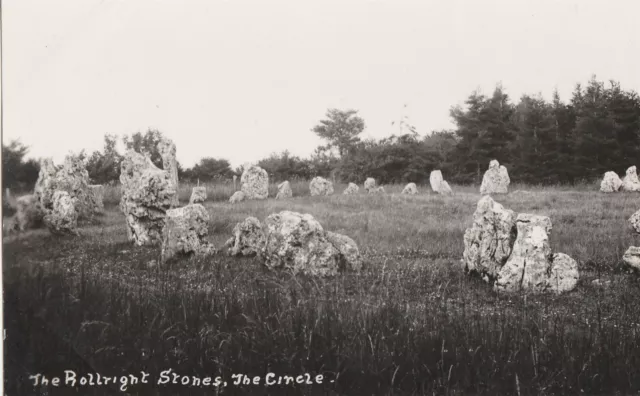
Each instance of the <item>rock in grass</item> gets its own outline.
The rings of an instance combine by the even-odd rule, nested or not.
[[[635,231],[635,232],[640,233],[640,210],[639,210],[633,214],[629,219],[631,226]]]
[[[189,202],[190,204],[201,203],[205,202],[207,198],[207,194],[206,187],[202,186],[196,186],[192,188],[192,194],[191,194]]]
[[[263,249],[265,240],[260,221],[254,217],[247,217],[244,221],[237,223],[233,230],[233,235],[230,239],[226,241],[225,245],[228,249],[227,253],[231,256],[255,256]]]
[[[630,246],[624,254],[622,259],[625,264],[631,269],[635,271],[640,272],[640,247]]]
[[[444,195],[452,195],[452,190],[448,184],[443,178],[442,174],[440,170],[435,170],[430,173],[430,185],[433,191],[439,194]]]
[[[490,161],[489,169],[485,172],[480,190],[481,195],[494,194],[504,194],[508,193],[508,187],[510,183],[510,179],[506,167],[500,165],[497,160]]]
[[[242,182],[241,190],[244,194],[244,199],[251,200],[260,200],[268,198],[268,176],[267,171],[258,166],[253,165],[245,168],[241,176],[241,184]]]
[[[617,192],[621,188],[622,182],[616,172],[610,171],[606,172],[600,185],[600,191],[606,193]]]
[[[357,194],[359,191],[359,187],[357,184],[353,183],[349,183],[347,187],[343,192],[344,195],[350,195]]]
[[[310,196],[330,195],[334,193],[333,183],[330,181],[321,177],[317,176],[312,179],[309,186],[310,188]]]
[[[103,185],[89,185],[88,187],[89,199],[94,213],[104,213],[104,189]]]
[[[402,194],[406,194],[413,195],[418,194],[418,192],[417,187],[415,183],[408,183],[404,188],[402,191]]]
[[[278,192],[276,196],[276,199],[284,199],[291,198],[292,196],[292,189],[291,189],[289,181],[284,181],[278,185]]]
[[[636,170],[636,166],[632,166],[627,169],[626,174],[622,181],[621,191],[636,192],[640,192],[640,181],[637,174]]]
[[[215,249],[207,240],[209,215],[205,208],[200,204],[190,204],[184,207],[167,210],[165,223],[162,234],[163,238],[161,250],[161,261],[164,263],[168,260],[179,255],[203,255],[214,253]]]
[[[9,222],[9,231],[24,231],[29,229],[36,228],[42,223],[43,217],[43,213],[39,210],[36,197],[32,194],[26,195],[17,198],[14,205],[16,212]]]
[[[74,235],[78,235],[77,225],[78,215],[77,206],[78,202],[77,199],[72,197],[67,191],[62,190],[58,190],[54,192],[52,199],[52,206],[50,210],[49,209],[44,217],[44,223],[51,233],[61,235],[69,234]]]
[[[364,183],[364,188],[367,193],[371,193],[376,192],[376,180],[370,177],[366,179]]]
[[[339,269],[343,270],[360,271],[363,266],[363,261],[356,243],[353,239],[345,235],[327,231],[326,236],[330,243],[337,249],[340,254],[339,261]]]
[[[555,253],[551,259],[551,271],[547,283],[548,285],[546,291],[550,291],[558,294],[568,291],[573,290],[576,286],[579,279],[579,274],[577,262],[569,256],[563,253]]]
[[[230,198],[229,201],[230,203],[234,203],[241,202],[245,200],[245,196],[244,192],[240,191],[236,191]]]
[[[178,172],[176,154],[176,146],[174,142],[167,138],[162,138],[157,145],[157,149],[161,156],[163,164],[163,168],[169,175],[169,179],[173,186],[174,194],[171,198],[171,207],[175,207],[179,206],[179,189]]]

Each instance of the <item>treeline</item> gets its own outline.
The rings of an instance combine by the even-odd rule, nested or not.
[[[474,91],[462,106],[452,107],[450,114],[456,126],[453,130],[436,131],[424,136],[419,135],[406,117],[399,122],[401,129],[408,132],[377,140],[360,140],[360,134],[365,130],[365,122],[355,110],[330,109],[311,131],[326,141],[308,158],[300,158],[285,151],[260,160],[257,164],[267,170],[274,181],[308,179],[318,175],[344,181],[362,182],[367,177],[373,177],[381,183],[427,182],[431,170],[441,169],[447,180],[460,184],[479,183],[491,159],[496,159],[508,168],[512,181],[539,184],[573,183],[598,179],[607,171],[613,170],[620,174],[632,165],[640,166],[640,99],[636,91],[622,89],[618,82],[603,83],[594,77],[584,86],[577,84],[569,101],[565,104],[555,92],[550,103],[539,95],[523,95],[517,103],[512,102],[504,89],[498,85],[490,97]],[[89,154],[79,153],[84,160],[93,183],[104,184],[118,182],[122,154],[116,150],[117,136],[105,135],[103,149]],[[17,141],[3,146],[3,187],[32,185],[37,177],[37,161],[23,161],[27,149]],[[195,182],[229,181],[233,176],[242,174],[242,167],[232,169],[228,160],[217,158],[202,158],[195,166],[186,169],[179,165],[179,179]],[[147,153],[157,166],[163,167],[156,145],[163,134],[155,129],[122,137],[124,147]]]

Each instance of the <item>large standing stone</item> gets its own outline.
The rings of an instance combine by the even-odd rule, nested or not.
[[[231,256],[254,256],[260,253],[264,247],[265,239],[260,221],[254,217],[248,217],[243,221],[236,224],[233,230],[233,235],[230,239],[226,241],[225,245],[228,249],[228,254]]]
[[[154,244],[162,241],[162,234],[166,213],[171,207],[176,192],[175,186],[168,172],[157,168],[148,157],[130,149],[125,155],[121,167],[120,181],[122,185],[122,197],[120,203],[120,207],[125,216],[127,227],[127,233],[129,240],[134,242],[137,246]]]
[[[289,181],[284,181],[278,185],[278,192],[276,196],[276,199],[284,199],[291,198],[292,196],[292,189],[291,189]]]
[[[630,268],[635,271],[640,272],[640,247],[630,246],[623,256],[623,262]]]
[[[45,159],[40,162],[41,167],[38,179],[34,188],[34,194],[36,198],[39,210],[45,215],[53,209],[53,196],[58,190],[67,192],[70,196],[76,200],[76,210],[80,218],[90,218],[94,213],[94,207],[89,190],[89,180],[88,173],[81,159],[75,156],[69,155],[65,159],[62,166],[55,166],[51,159]]]
[[[186,255],[190,254],[201,255],[211,254],[215,251],[214,247],[207,241],[209,215],[205,208],[200,204],[190,204],[184,207],[167,210],[165,223],[162,234],[163,238],[161,250],[161,260],[163,263],[172,258],[180,254]]]
[[[189,203],[192,204],[197,203],[201,203],[205,202],[207,198],[207,194],[206,187],[204,186],[196,186],[192,188],[192,193],[190,197]]]
[[[435,170],[430,173],[430,185],[433,191],[439,194],[444,195],[452,195],[452,190],[447,182],[443,178],[442,174],[440,170]]]
[[[364,183],[364,189],[365,189],[367,193],[371,193],[376,192],[376,183],[375,179],[369,177],[369,178],[366,179]]]
[[[268,196],[268,175],[266,171],[258,166],[253,165],[246,168],[243,172],[241,178],[241,190],[244,194],[244,199],[266,199]]]
[[[639,210],[633,214],[629,219],[629,221],[633,229],[638,233],[640,233],[640,210]]]
[[[161,156],[163,164],[163,169],[168,173],[175,192],[171,199],[171,206],[175,207],[179,206],[179,189],[178,172],[176,154],[176,145],[169,138],[162,138],[158,143],[157,148]]]
[[[404,188],[402,191],[402,194],[408,194],[413,195],[418,194],[418,192],[417,187],[415,183],[408,183]]]
[[[88,187],[89,199],[94,213],[104,213],[104,189],[103,185],[89,185]]]
[[[478,202],[474,217],[473,225],[465,231],[464,238],[463,268],[466,272],[475,273],[483,277],[488,282],[495,280],[500,270],[507,261],[511,253],[516,236],[516,215],[512,210],[506,209],[500,204],[496,202],[489,196],[485,196]]]
[[[604,177],[600,185],[600,191],[605,193],[618,192],[622,185],[622,182],[617,174],[617,173],[610,171],[605,173]]]
[[[640,181],[637,174],[636,170],[636,166],[631,166],[626,170],[626,174],[622,181],[621,191],[640,192]]]
[[[36,197],[31,194],[29,195],[25,195],[17,198],[14,206],[16,211],[9,223],[9,231],[23,231],[34,228],[37,228],[43,220],[43,213],[38,209]]]
[[[245,195],[243,191],[237,191],[230,197],[229,202],[231,203],[235,203],[244,201],[246,199]]]
[[[500,165],[497,160],[490,161],[489,169],[485,172],[480,190],[481,195],[494,194],[504,194],[508,193],[508,187],[510,183],[510,179],[506,167]]]
[[[310,183],[310,192],[311,196],[330,195],[334,193],[333,184],[332,182],[328,180],[318,176],[312,179]]]
[[[350,195],[357,194],[359,190],[359,186],[357,184],[353,183],[349,183],[347,187],[343,192],[344,195]]]
[[[78,199],[72,197],[67,191],[61,190],[56,190],[52,197],[52,205],[44,217],[44,223],[51,233],[56,234],[69,234],[76,235],[78,234],[77,227],[78,213],[77,208]]]

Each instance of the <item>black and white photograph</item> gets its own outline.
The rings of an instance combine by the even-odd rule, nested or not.
[[[2,395],[159,395],[484,395],[489,396],[640,395],[640,2],[633,0],[58,0],[0,0],[2,177]]]

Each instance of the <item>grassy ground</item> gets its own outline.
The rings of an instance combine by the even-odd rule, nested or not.
[[[554,225],[550,238],[553,251],[567,253],[578,261],[582,277],[575,291],[559,296],[497,296],[484,282],[462,275],[460,264],[463,231],[470,225],[478,198],[477,187],[454,187],[454,197],[439,197],[422,185],[418,196],[400,196],[401,186],[387,186],[385,195],[309,197],[307,183],[294,183],[294,198],[287,201],[251,201],[233,205],[226,202],[234,186],[209,186],[210,240],[220,248],[236,222],[252,215],[262,220],[270,213],[288,209],[312,214],[326,229],[349,235],[359,244],[367,266],[361,274],[345,274],[332,279],[315,279],[264,270],[256,259],[227,257],[222,251],[209,258],[187,258],[166,271],[157,267],[159,248],[136,248],[127,243],[123,217],[117,208],[117,194],[107,195],[107,213],[97,222],[83,226],[81,238],[55,238],[42,229],[4,238],[5,325],[7,333],[5,362],[8,394],[33,394],[25,374],[39,372],[63,375],[62,369],[118,375],[144,370],[157,379],[161,371],[170,368],[181,374],[228,378],[236,372],[253,376],[273,372],[280,375],[324,374],[324,385],[226,387],[217,390],[224,394],[506,394],[510,395],[585,394],[630,394],[640,391],[640,287],[638,278],[621,270],[621,256],[630,245],[640,245],[640,236],[633,234],[626,220],[640,207],[640,194],[600,194],[592,185],[578,188],[512,186],[510,191],[529,190],[495,198],[514,211],[549,215]],[[132,394],[215,394],[216,388],[139,386],[128,387]],[[82,388],[79,394],[107,394],[108,388]],[[591,284],[595,278],[612,282],[608,288]],[[181,201],[188,201],[189,186],[181,189]],[[347,186],[336,186],[337,194]]]

